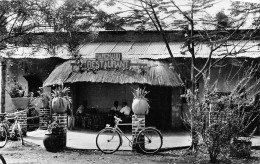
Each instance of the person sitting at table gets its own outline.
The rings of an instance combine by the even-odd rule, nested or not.
[[[131,111],[131,109],[127,104],[127,102],[123,102],[122,106],[123,106],[121,110],[120,109],[120,113],[124,114],[125,116],[129,116]]]
[[[118,101],[114,101],[114,106],[110,108],[112,109],[109,111],[113,114],[118,114],[121,108],[121,106],[119,106],[119,102]]]
[[[82,105],[80,105],[77,110],[76,113],[76,115],[84,115],[84,106]]]
[[[127,104],[127,102],[123,102],[123,105],[121,106],[123,106],[121,110],[120,109],[121,118],[122,118],[124,122],[130,122],[131,121],[131,117],[130,112],[131,114],[131,109]]]

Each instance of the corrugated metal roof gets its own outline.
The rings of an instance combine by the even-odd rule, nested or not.
[[[125,55],[126,53],[127,55],[127,53],[130,49],[134,43],[135,42],[119,42],[113,49],[111,52],[120,52]]]
[[[160,59],[171,58],[164,42],[98,42],[96,43],[88,43],[81,47],[79,53],[85,58],[95,58],[95,53],[108,53],[113,52],[122,53],[123,58],[134,59],[142,59],[146,58],[155,59]],[[256,58],[260,57],[260,41],[256,40],[252,40],[250,41],[230,41],[223,47],[217,49],[213,54],[212,58],[220,58],[220,55],[227,52],[236,52],[243,48],[247,49],[247,51],[243,53],[239,53],[238,55],[234,55],[233,57],[245,57]],[[35,58],[47,58],[53,56],[46,49],[40,48],[36,51],[34,48],[26,47],[20,47],[10,50],[6,50],[2,52],[2,56],[6,57],[8,52],[12,52],[14,54],[13,58],[24,58],[28,57]],[[180,52],[184,52],[183,46],[184,42],[170,42],[169,45],[174,57],[184,57],[188,58],[191,57],[190,53],[186,51],[186,53],[184,54]],[[206,44],[202,44],[196,47],[195,52],[197,53],[196,58],[207,58],[210,52],[210,47]],[[64,46],[55,50],[56,56],[65,59],[70,59],[70,54]]]
[[[70,54],[66,47],[62,47],[55,49],[54,53],[50,53],[46,48],[25,47],[14,47],[16,48],[12,48],[6,49],[0,52],[0,55],[3,57],[21,58],[38,58],[40,59],[54,57],[52,56],[59,57],[64,59],[68,59],[70,58]]]
[[[138,54],[142,55],[146,54],[146,52],[149,47],[151,43],[150,42],[146,42],[142,43],[144,42],[139,43],[135,42],[131,47],[127,53],[129,55],[140,55]]]

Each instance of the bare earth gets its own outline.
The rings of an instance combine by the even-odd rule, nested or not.
[[[191,163],[210,163],[204,160],[200,160],[191,155],[187,155],[186,150],[174,150],[162,152],[156,155],[143,155],[135,152],[127,151],[119,151],[111,155],[105,155],[95,150],[65,150],[61,152],[56,153],[48,152],[43,148],[39,146],[30,143],[26,143],[23,147],[20,142],[8,142],[6,146],[1,149],[1,153],[9,164],[13,163],[26,164],[74,164],[88,163],[89,164],[95,163],[96,164],[131,164],[154,164],[161,163],[159,164],[176,163],[184,164]],[[234,163],[256,164],[260,163],[260,150],[252,150],[252,159],[232,159],[229,161],[223,162],[219,163]]]

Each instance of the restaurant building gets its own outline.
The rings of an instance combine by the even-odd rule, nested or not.
[[[172,31],[166,32],[170,47],[177,62],[180,74],[176,73],[176,68],[171,65],[170,56],[161,36],[157,31],[147,31],[143,32],[137,31],[106,31],[100,32],[98,37],[94,41],[82,45],[78,52],[82,57],[77,62],[69,60],[70,56],[69,52],[65,50],[59,51],[58,55],[62,60],[56,63],[58,66],[47,76],[41,79],[43,86],[49,89],[45,89],[51,91],[52,86],[63,84],[71,87],[72,105],[72,114],[74,118],[78,117],[76,113],[81,104],[85,107],[83,116],[79,119],[75,120],[75,127],[99,129],[112,121],[108,118],[109,112],[115,101],[119,101],[119,106],[125,101],[131,107],[133,97],[132,90],[138,87],[145,87],[148,92],[147,96],[150,106],[150,111],[146,118],[146,126],[155,126],[161,130],[172,130],[183,129],[183,125],[181,116],[188,112],[187,106],[180,97],[183,92],[182,85],[186,81],[182,81],[180,77],[183,79],[189,79],[190,73],[190,56],[181,54],[184,36],[182,31]],[[227,70],[231,70],[234,75],[243,61],[258,61],[259,57],[257,47],[254,47],[252,51],[238,54],[236,58],[227,58],[221,63],[212,68],[212,80],[219,78],[219,88],[224,89],[225,78],[230,74]],[[202,45],[198,51],[198,59],[194,62],[202,63],[207,60],[208,50],[207,45]],[[50,66],[47,62],[46,67]],[[213,58],[218,58],[217,55]],[[240,76],[243,74],[236,74]],[[251,41],[252,43],[257,41]],[[221,74],[219,70],[222,70]]]

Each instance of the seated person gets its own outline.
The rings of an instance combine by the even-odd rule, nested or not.
[[[123,102],[123,107],[120,111],[121,116],[124,122],[131,122],[131,109],[127,104],[126,102]]]
[[[80,105],[77,110],[76,113],[76,115],[84,115],[84,106],[82,105]]]
[[[115,106],[111,107],[110,112],[114,114],[116,114],[120,111],[121,107],[120,105],[119,107],[119,103],[120,102],[116,101],[115,100],[114,105]]]
[[[127,104],[126,102],[123,102],[123,106],[121,110],[120,109],[120,113],[122,113],[126,116],[129,116],[131,111],[131,109]]]

